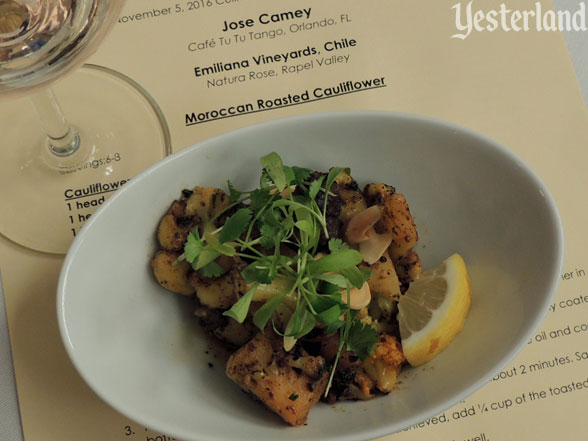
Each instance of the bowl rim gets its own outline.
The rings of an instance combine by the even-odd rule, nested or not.
[[[71,265],[82,244],[85,236],[95,222],[99,222],[110,205],[130,189],[140,184],[143,179],[163,167],[169,162],[191,155],[193,151],[202,149],[239,135],[263,130],[276,126],[332,119],[388,119],[397,122],[407,121],[425,124],[435,128],[462,134],[478,142],[478,147],[495,151],[520,167],[521,173],[525,173],[534,183],[545,200],[553,230],[554,256],[550,280],[545,289],[546,295],[539,309],[544,312],[536,315],[518,341],[488,370],[488,374],[456,392],[450,400],[445,400],[427,411],[424,417],[421,412],[403,420],[402,424],[390,423],[371,428],[366,428],[363,439],[373,439],[399,432],[445,411],[471,395],[489,383],[494,375],[502,370],[522,351],[544,320],[548,312],[548,307],[557,294],[565,259],[563,223],[555,200],[550,191],[536,172],[514,152],[492,138],[461,125],[428,116],[403,112],[379,110],[339,110],[323,112],[309,113],[272,119],[225,132],[190,145],[166,157],[139,173],[111,196],[102,204],[85,224],[83,229],[74,239],[65,257],[58,280],[56,301],[58,326],[61,337],[67,353],[76,370],[90,388],[104,401],[110,406],[138,423],[180,438],[187,434],[175,433],[166,428],[157,427],[132,410],[122,408],[105,396],[80,367],[68,334],[66,315],[64,311],[65,291]],[[338,441],[358,441],[357,436],[352,434],[336,436]],[[200,440],[221,440],[221,437],[196,439]],[[195,439],[193,433],[188,439]],[[335,439],[330,436],[324,439]]]

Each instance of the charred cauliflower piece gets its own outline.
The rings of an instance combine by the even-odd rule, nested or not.
[[[191,272],[189,280],[201,304],[212,308],[227,309],[231,307],[238,299],[235,290],[231,274],[227,273],[221,277],[213,278],[207,278],[200,275],[198,271]]]
[[[382,213],[382,218],[376,225],[376,229],[382,232],[392,232],[393,240],[388,250],[393,261],[402,292],[405,292],[411,282],[422,272],[422,268],[419,256],[413,249],[418,240],[418,233],[407,202],[403,195],[396,192],[393,187],[383,184],[368,184],[364,190],[368,205],[378,205]]]
[[[409,284],[419,276],[422,272],[422,265],[419,256],[414,250],[410,250],[410,251],[396,260],[395,265],[402,292],[405,292]]]
[[[312,407],[317,403],[324,392],[328,381],[328,372],[323,368],[325,361],[321,356],[310,356],[297,345],[289,354],[283,350],[282,340],[278,338],[270,338],[260,333],[230,357],[226,369],[227,376],[245,391],[251,394],[268,408],[280,416],[284,421],[293,426],[298,426],[304,424]]]
[[[380,392],[387,393],[392,391],[405,359],[400,342],[395,337],[382,333],[373,353],[364,361],[363,367],[368,376],[373,380],[377,388]]]
[[[160,250],[155,255],[151,262],[151,264],[155,277],[161,286],[171,291],[184,295],[192,295],[195,291],[193,286],[189,280],[189,275],[192,270],[192,265],[185,261],[173,265],[180,254],[177,252],[164,250]]]
[[[168,210],[161,220],[157,230],[157,238],[160,245],[164,250],[181,251],[188,235],[197,224],[198,220],[196,216],[188,216],[185,211],[186,203],[186,199],[181,199],[173,202]]]
[[[369,206],[378,205],[382,213],[382,217],[376,226],[376,230],[380,229],[380,232],[391,232],[393,236],[389,251],[393,259],[397,258],[404,255],[414,247],[418,240],[418,234],[407,202],[403,195],[395,191],[394,187],[383,184],[370,184],[365,187],[364,192]]]
[[[192,194],[187,198],[185,211],[187,216],[195,216],[198,218],[201,227],[226,208],[229,206],[229,198],[222,189],[210,187],[201,187],[197,186],[192,189]]]
[[[198,320],[200,324],[208,333],[227,345],[237,348],[242,346],[254,337],[258,330],[250,320],[240,323],[229,317],[223,315],[223,310],[211,308],[204,306],[200,306],[195,310],[194,315]]]
[[[387,393],[392,391],[405,359],[398,338],[382,333],[373,353],[363,362],[351,352],[343,351],[334,375],[332,386],[326,401],[333,402],[340,400],[368,400],[374,398],[378,392]]]
[[[331,388],[326,399],[330,404],[342,400],[369,400],[375,397],[375,383],[365,370],[361,361],[356,355],[344,349],[342,352],[333,377]]]
[[[368,279],[368,283],[371,293],[385,298],[391,302],[397,302],[400,296],[400,284],[394,264],[387,251],[385,251],[378,261],[371,265],[364,265],[371,270],[370,278]]]
[[[342,203],[340,215],[340,220],[344,223],[348,221],[354,215],[366,209],[367,207],[365,199],[356,181],[348,174],[344,171],[342,171],[335,180]]]

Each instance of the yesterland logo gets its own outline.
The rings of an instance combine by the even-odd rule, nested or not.
[[[540,2],[536,2],[533,9],[525,10],[509,9],[505,3],[501,4],[498,9],[484,10],[474,10],[473,0],[464,7],[462,3],[457,3],[450,8],[455,10],[455,25],[458,32],[450,37],[465,40],[473,31],[480,32],[486,31],[491,32],[499,29],[506,32],[524,32],[534,29],[538,31],[586,31],[586,7],[584,2],[580,2],[577,11],[545,9]]]

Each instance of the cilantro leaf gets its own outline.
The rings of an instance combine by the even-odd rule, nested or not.
[[[327,310],[335,305],[341,305],[340,301],[332,296],[319,296],[317,295],[312,298],[311,302],[313,309],[319,313]]]
[[[319,322],[327,325],[327,334],[331,334],[346,323],[340,319],[341,315],[345,312],[346,308],[342,303],[340,299],[333,296],[316,296],[311,302],[313,307],[316,312],[315,319]]]
[[[286,232],[285,226],[280,214],[269,208],[260,219],[260,226],[259,228],[261,236],[260,242],[263,247],[267,249],[278,247]]]
[[[325,188],[328,192],[329,191],[332,185],[335,180],[342,172],[346,172],[348,175],[350,172],[350,168],[334,167],[329,170],[329,171],[326,182]]]
[[[317,321],[326,325],[330,325],[335,322],[339,322],[342,324],[344,323],[338,318],[344,313],[342,306],[338,304],[334,304],[334,305],[324,311],[318,313],[316,316]]]
[[[231,204],[235,202],[241,198],[244,193],[236,189],[229,179],[227,183],[227,184],[229,191],[229,201]]]
[[[197,260],[191,264],[195,270],[199,270],[215,260],[221,255],[218,251],[209,246],[205,246],[200,253]]]
[[[269,176],[279,191],[284,190],[288,184],[286,175],[282,161],[280,157],[277,153],[273,152],[261,158],[261,163],[264,168],[267,172]]]
[[[327,334],[331,334],[335,332],[345,325],[345,322],[342,320],[338,320],[330,322],[327,328]]]
[[[260,244],[263,248],[267,249],[271,249],[275,247],[276,243],[275,239],[276,237],[275,233],[276,231],[274,226],[265,223],[261,225],[260,230],[261,237],[260,238]]]
[[[311,182],[309,188],[309,192],[308,192],[310,199],[314,200],[318,194],[321,189],[321,186],[324,180],[324,176],[321,176],[321,177]]]
[[[260,185],[261,189],[266,189],[271,186],[273,181],[272,180],[267,170],[265,168],[261,170],[260,181]]]
[[[296,221],[294,225],[300,232],[297,236],[300,242],[300,246],[304,249],[311,249],[317,245],[320,238],[320,229],[317,225],[317,221],[307,209],[295,208],[294,211]]]
[[[271,299],[261,306],[253,316],[253,322],[259,329],[263,331],[266,327],[267,323],[272,316],[274,312],[285,296],[288,291],[284,291]]]
[[[224,274],[226,270],[213,260],[207,264],[200,269],[200,273],[203,277],[208,278],[214,278],[219,277]]]
[[[317,260],[310,261],[308,264],[309,271],[313,274],[325,273],[332,271],[339,271],[346,268],[356,267],[362,260],[362,256],[358,251],[350,249],[336,251]]]
[[[309,312],[305,307],[302,313],[300,328],[294,336],[296,339],[300,339],[314,329],[316,324],[316,320],[313,314]]]
[[[355,320],[352,324],[349,330],[346,345],[347,349],[355,353],[361,360],[365,360],[374,350],[378,341],[378,334],[376,330],[369,325],[364,325],[360,320]]]
[[[187,236],[187,241],[184,246],[184,253],[187,261],[193,264],[196,262],[204,247],[204,241],[200,238],[197,227]]]
[[[347,278],[343,274],[335,273],[324,273],[316,276],[316,279],[326,282],[340,288],[348,288],[349,282]]]
[[[340,274],[347,278],[352,285],[357,288],[360,289],[369,278],[372,270],[366,269],[360,269],[357,267],[350,267],[348,268],[343,268],[340,270]]]
[[[328,247],[331,253],[342,250],[349,249],[349,246],[339,238],[331,238],[328,243]]]
[[[294,173],[296,183],[300,185],[304,185],[305,181],[309,178],[312,172],[313,171],[309,169],[296,166],[293,166],[292,169]]]
[[[314,234],[315,230],[315,228],[311,220],[312,219],[303,219],[295,222],[294,226],[296,226],[300,231],[304,232],[310,236],[311,238]]]
[[[320,293],[323,294],[331,294],[340,293],[341,289],[342,288],[337,285],[329,282],[323,281],[324,282],[320,284]]]
[[[272,196],[269,189],[255,189],[250,195],[250,208],[254,213],[258,213],[262,209],[266,207],[270,200],[271,200]]]
[[[237,321],[239,323],[243,323],[247,315],[254,294],[257,288],[258,284],[253,284],[253,286],[228,310],[223,313],[223,315],[230,317]]]
[[[316,324],[316,320],[312,313],[309,311],[303,303],[299,303],[290,318],[286,326],[284,335],[294,337],[294,339],[299,339],[311,331]]]
[[[292,167],[286,166],[284,165],[283,167],[286,179],[286,186],[290,185],[292,182],[296,182],[296,176],[294,171]]]
[[[241,271],[242,278],[248,283],[255,282],[266,284],[270,284],[277,274],[277,270],[276,266],[271,258],[268,257],[257,260],[250,264]]]
[[[246,208],[241,208],[234,214],[227,219],[220,232],[219,240],[220,244],[230,241],[238,239],[241,234],[246,230],[250,223],[252,215],[252,211]]]
[[[326,182],[324,187],[325,193],[324,203],[322,209],[322,216],[325,221],[326,226],[326,219],[327,207],[329,200],[329,195],[331,187],[335,180],[341,172],[351,173],[349,169],[338,167],[334,167],[330,169],[330,170],[327,176]],[[324,232],[326,237],[329,238],[329,233],[325,226]]]

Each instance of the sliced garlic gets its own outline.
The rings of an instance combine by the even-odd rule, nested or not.
[[[349,221],[345,233],[347,242],[353,244],[362,242],[368,239],[367,232],[379,221],[382,216],[380,209],[378,205],[374,205],[354,215]]]

